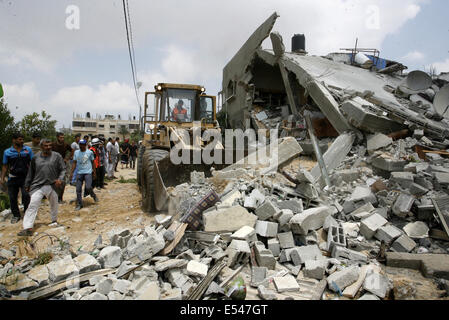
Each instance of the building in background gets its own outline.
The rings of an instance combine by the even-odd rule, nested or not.
[[[83,136],[88,135],[93,136],[98,135],[102,135],[106,138],[112,137],[129,138],[131,134],[139,129],[139,122],[136,116],[132,117],[129,114],[128,119],[124,119],[119,115],[116,117],[112,115],[108,115],[102,116],[97,114],[95,118],[91,116],[89,111],[84,118],[81,114],[74,114],[72,124],[72,134],[76,135],[79,133]],[[125,130],[122,130],[121,127],[125,127]],[[127,132],[124,136],[123,132]]]

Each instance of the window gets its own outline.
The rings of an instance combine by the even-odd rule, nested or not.
[[[129,124],[129,129],[132,130],[137,130],[139,128],[139,124]]]
[[[115,129],[117,127],[114,125],[110,125],[110,129]]]
[[[213,101],[212,97],[200,97],[200,119],[206,119],[206,122],[211,123],[209,122],[213,122],[214,118]]]
[[[84,129],[85,125],[85,122],[73,121],[72,124],[73,127],[83,127]]]
[[[192,122],[192,116],[195,112],[196,98],[196,91],[192,90],[180,89],[168,89],[164,94],[160,117],[161,121],[191,122]]]
[[[88,123],[85,123],[85,126],[89,128],[95,128],[97,127],[97,123],[93,122],[93,123],[86,122]]]
[[[104,129],[106,127],[103,125],[99,125],[99,128]]]

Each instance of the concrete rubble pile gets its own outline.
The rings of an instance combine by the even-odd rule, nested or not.
[[[6,278],[6,287],[0,287],[0,295],[16,294],[29,299],[35,290],[75,276],[110,269],[108,274],[91,277],[79,287],[66,288],[54,297],[70,300],[172,300],[189,299],[193,294],[203,299],[230,299],[225,288],[235,276],[241,276],[247,287],[247,299],[284,300],[356,299],[361,300],[395,299],[395,287],[387,268],[406,268],[418,270],[426,277],[447,285],[449,278],[449,122],[446,112],[449,98],[446,94],[449,82],[445,74],[433,79],[420,72],[412,72],[406,77],[400,74],[403,68],[368,70],[347,61],[337,54],[324,57],[309,56],[304,53],[286,53],[277,33],[270,33],[277,18],[275,13],[253,35],[225,69],[223,83],[227,86],[230,78],[249,84],[261,83],[260,75],[277,69],[275,85],[284,88],[283,71],[298,83],[288,85],[304,93],[298,100],[308,101],[300,108],[318,113],[332,129],[317,135],[328,137],[317,146],[322,152],[306,151],[307,125],[295,103],[280,101],[277,108],[262,109],[263,93],[253,100],[250,108],[246,108],[248,92],[239,93],[245,86],[235,87],[235,106],[229,105],[230,118],[246,119],[242,126],[271,129],[284,127],[278,146],[278,165],[249,165],[242,161],[220,171],[212,171],[212,177],[206,179],[203,173],[193,172],[191,182],[171,188],[169,212],[155,217],[155,223],[142,229],[112,231],[107,245],[97,241],[92,252],[75,252],[55,248],[53,262],[33,267],[33,261],[25,258],[13,265],[14,249],[0,251],[0,259],[5,263],[0,269],[0,279]],[[201,213],[201,228],[189,226],[180,239],[171,227],[183,216],[189,215],[212,189],[221,198]],[[311,154],[325,166],[318,164],[310,170],[294,163],[305,154]],[[299,130],[297,136],[279,123],[286,119]],[[270,35],[274,50],[261,50],[260,45]],[[215,277],[209,276],[221,263],[225,263]],[[253,74],[240,74],[251,69]],[[163,253],[174,242],[174,247]]]

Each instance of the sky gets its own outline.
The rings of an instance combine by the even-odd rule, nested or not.
[[[325,55],[343,48],[353,47],[358,37],[359,46],[379,49],[383,58],[399,61],[408,66],[410,71],[418,69],[426,71],[432,66],[440,72],[449,71],[449,25],[447,17],[449,1],[444,0],[176,0],[128,0],[130,12],[138,81],[143,82],[138,96],[142,104],[145,91],[150,91],[158,82],[183,83],[205,85],[208,94],[215,95],[221,90],[223,68],[259,25],[275,11],[280,15],[273,30],[282,33],[287,50],[291,49],[291,37],[297,33],[305,34],[307,51],[312,55]],[[58,127],[70,127],[73,114],[119,114],[124,118],[138,115],[139,110],[134,90],[127,44],[122,0],[0,0],[0,79],[5,91],[5,99],[13,115],[19,120],[26,114],[45,110],[58,120]],[[268,38],[263,44],[263,48],[271,48]]]

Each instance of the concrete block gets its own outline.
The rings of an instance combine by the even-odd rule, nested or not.
[[[267,200],[266,200],[255,212],[261,222],[271,218],[280,211],[271,201]]]
[[[381,216],[377,214],[375,214],[361,221],[360,229],[360,233],[368,240],[373,238],[376,233],[378,229],[387,224],[388,222],[386,219]]]
[[[232,207],[226,207],[217,209],[213,209],[209,211],[203,213],[203,217],[204,227],[206,232],[214,232],[225,231],[234,232],[240,229],[241,227],[246,226],[254,227],[257,220],[257,216],[250,213],[244,208],[240,206],[234,206]]]
[[[416,183],[412,183],[409,187],[408,189],[411,194],[415,196],[420,197],[428,193],[429,191],[430,190]]]
[[[281,250],[279,257],[279,262],[282,263],[293,261],[291,259],[291,253],[296,250],[298,249],[296,248],[293,248],[289,249]]]
[[[335,245],[336,246],[340,246],[345,247],[347,246],[345,233],[343,228],[341,225],[337,224],[337,225],[334,224],[329,227],[328,231],[327,244],[327,249],[328,251],[332,251]]]
[[[276,266],[276,260],[274,256],[270,250],[266,249],[263,243],[261,242],[256,242],[254,245],[254,249],[256,260],[259,266],[264,267],[265,267],[271,270],[275,270]]]
[[[287,232],[285,233],[279,233],[277,236],[279,241],[280,247],[280,248],[285,249],[287,249],[295,247],[295,243],[292,232]]]
[[[263,204],[265,200],[265,198],[264,194],[257,189],[254,189],[249,196],[246,197],[244,203],[244,207],[250,209],[254,210]]]
[[[273,278],[273,281],[275,286],[278,293],[289,292],[295,292],[299,291],[300,288],[298,283],[294,277],[290,275],[287,275],[283,277],[277,277]]]
[[[289,222],[291,229],[294,234],[302,235],[306,235],[312,230],[317,230],[323,227],[325,219],[330,215],[331,215],[332,211],[330,207],[320,207],[318,208],[308,209],[301,213],[294,216]]]
[[[305,262],[305,266],[303,270],[304,276],[308,278],[312,278],[314,279],[321,280],[324,278],[326,269],[327,267],[327,261],[325,260],[318,260],[320,261],[313,260],[309,260]]]
[[[387,278],[379,273],[378,272],[368,271],[368,275],[367,273],[363,286],[363,289],[377,296],[383,300],[386,296],[387,291],[389,283]]]
[[[99,260],[103,268],[116,268],[120,266],[121,262],[121,257],[122,253],[120,247],[112,246],[108,246],[101,250],[99,256],[98,260]]]
[[[170,225],[172,220],[172,216],[163,214],[160,214],[155,216],[155,223],[156,221],[157,225],[161,225],[165,227],[166,229]]]
[[[228,247],[225,252],[228,257],[228,266],[231,267],[235,265],[245,263],[249,258],[251,254],[251,251],[248,242],[241,240],[232,240],[230,245]]]
[[[407,253],[412,251],[417,245],[415,241],[414,241],[406,235],[402,235],[392,244],[391,249],[392,249],[397,252],[402,252]]]
[[[318,246],[316,245],[312,245],[308,246],[304,246],[295,248],[294,247],[290,253],[290,258],[291,260],[294,264],[296,266],[303,264],[307,261],[312,260],[323,260],[324,258]]]
[[[267,244],[268,248],[276,258],[277,257],[281,254],[280,253],[281,249],[279,240],[275,238],[271,238],[273,239],[268,239]]]
[[[278,223],[263,221],[259,221],[259,219],[256,223],[255,229],[257,234],[261,236],[269,238],[273,238],[276,237],[278,231],[278,227],[279,227]]]
[[[354,190],[351,196],[344,202],[343,207],[345,213],[349,213],[352,212],[358,208],[368,203],[375,205],[377,204],[377,199],[376,197],[371,190],[371,188],[367,187],[358,186]]]
[[[396,216],[403,218],[407,217],[412,215],[411,210],[415,200],[416,200],[414,196],[406,194],[401,194],[396,200],[393,206],[392,211]]]
[[[385,243],[389,244],[393,241],[400,237],[403,234],[401,230],[392,225],[387,225],[378,229],[374,237],[380,241],[385,241]]]
[[[360,268],[357,266],[353,266],[344,269],[340,271],[335,272],[328,277],[327,281],[329,289],[335,292],[342,291],[347,287],[351,285],[357,281],[359,277],[360,272]]]
[[[381,156],[382,157],[377,157],[372,160],[372,166],[381,170],[389,172],[400,172],[404,170],[404,168],[408,163],[407,161],[383,157]]]

